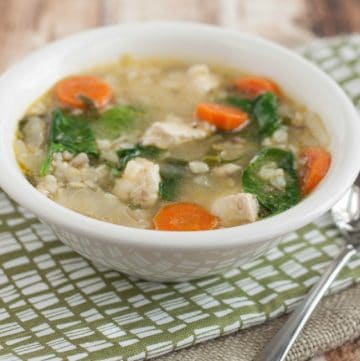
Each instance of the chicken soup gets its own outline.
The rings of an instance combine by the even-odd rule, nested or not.
[[[260,75],[249,75],[235,69],[206,64],[193,64],[171,60],[137,59],[127,56],[116,63],[96,68],[82,74],[75,74],[61,80],[29,108],[19,124],[15,146],[18,163],[29,181],[42,193],[57,203],[88,216],[108,222],[137,228],[180,231],[207,230],[244,224],[277,214],[294,206],[315,189],[329,168],[331,157],[327,150],[328,136],[318,116],[294,101],[273,81]]]

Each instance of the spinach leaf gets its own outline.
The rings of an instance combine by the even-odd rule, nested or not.
[[[241,98],[235,95],[230,95],[225,98],[225,102],[232,106],[237,107],[246,112],[249,114],[251,114],[253,106],[253,101],[249,99]]]
[[[116,106],[109,109],[102,113],[97,120],[93,122],[92,126],[95,133],[96,137],[106,139],[114,139],[120,136],[123,132],[128,130],[134,127],[137,119],[142,112],[131,106]]]
[[[46,175],[49,171],[53,154],[57,152],[62,152],[67,151],[74,154],[83,153],[81,152],[97,156],[98,152],[96,146],[94,135],[87,121],[80,116],[66,114],[60,109],[55,109],[53,113],[53,117],[50,129],[48,148],[47,155],[40,168],[40,176]]]
[[[182,178],[186,175],[187,171],[187,162],[182,160],[174,159],[168,159],[163,163],[161,164],[160,168],[161,182],[159,188],[159,193],[161,198],[166,201],[175,201],[177,197],[178,193],[178,188]]]
[[[277,130],[281,125],[280,119],[277,114],[278,102],[277,97],[273,94],[268,92],[261,95],[256,98],[253,105],[252,114],[258,125],[259,131],[262,136],[271,136],[275,130]]]
[[[92,99],[88,97],[83,95],[79,95],[78,97],[82,102],[84,105],[84,116],[85,116],[87,120],[93,121],[99,118],[100,117],[100,113],[97,107]]]
[[[89,154],[97,155],[97,150],[94,135],[87,121],[80,116],[68,115],[64,114],[60,109],[55,109],[53,116],[50,133],[50,143],[60,144],[70,152],[75,153],[79,153],[83,152]]]
[[[48,174],[51,165],[52,159],[52,155],[55,153],[61,153],[65,151],[67,149],[61,144],[51,143],[48,147],[47,154],[40,167],[39,175],[42,177]]]
[[[294,166],[294,158],[292,153],[278,148],[266,148],[253,158],[244,170],[242,178],[244,191],[255,194],[260,204],[271,213],[279,213],[291,207],[299,202],[300,198],[299,181]],[[286,185],[284,189],[280,189],[275,187],[267,181],[262,179],[259,175],[260,169],[270,163],[275,163],[278,168],[283,168],[285,175]]]
[[[261,136],[271,136],[275,130],[279,128],[281,124],[281,121],[277,114],[278,100],[276,96],[273,93],[267,92],[262,94],[253,100],[248,99],[239,97],[235,95],[230,95],[225,98],[225,102],[231,105],[239,108],[244,111],[248,113],[251,118],[254,119],[258,127],[258,130]]]
[[[162,175],[161,177],[161,181],[159,187],[159,194],[161,198],[162,199],[166,201],[172,201],[176,200],[177,194],[177,190],[179,182],[179,178],[173,177],[167,177]]]
[[[160,155],[161,151],[162,150],[154,146],[143,146],[139,144],[137,144],[131,148],[121,149],[117,151],[117,153],[119,160],[119,170],[122,171],[125,167],[128,161],[137,157],[140,157],[152,159],[156,158]]]

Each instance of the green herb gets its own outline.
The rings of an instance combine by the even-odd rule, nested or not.
[[[255,121],[258,126],[258,130],[261,136],[271,136],[275,130],[279,128],[281,124],[281,120],[277,114],[278,100],[276,96],[273,93],[267,92],[262,94],[253,100],[245,98],[241,98],[235,95],[230,95],[225,98],[225,102],[231,105],[239,108],[244,111],[248,113],[251,118],[255,120]]]
[[[294,158],[292,153],[278,148],[268,148],[263,150],[250,161],[243,173],[242,179],[244,191],[255,194],[260,204],[271,213],[279,213],[291,207],[299,202],[300,196],[299,183],[297,175],[294,169]],[[280,189],[276,188],[267,181],[259,177],[260,168],[274,162],[278,168],[283,168],[285,175],[286,185],[284,189]]]
[[[281,125],[280,119],[277,114],[278,102],[277,98],[274,94],[270,93],[264,93],[256,98],[253,105],[252,114],[258,126],[260,134],[263,136],[271,136]]]
[[[65,151],[67,149],[61,144],[52,143],[48,146],[47,153],[47,154],[40,167],[39,175],[42,177],[48,174],[49,172],[52,160],[52,155],[55,153],[61,153]]]
[[[93,121],[99,118],[100,117],[100,113],[97,107],[92,99],[83,95],[79,95],[78,97],[82,102],[84,105],[84,114],[87,120],[89,120]]]
[[[160,168],[161,182],[159,188],[159,193],[161,198],[166,201],[175,201],[178,195],[179,187],[182,178],[186,175],[187,171],[187,162],[182,160],[168,158],[161,164]]]
[[[166,201],[173,201],[176,199],[177,195],[177,190],[179,182],[179,178],[167,177],[163,176],[162,175],[161,180],[159,187],[159,194],[161,198],[162,199]]]
[[[253,106],[253,101],[249,99],[241,98],[235,95],[230,95],[225,98],[225,102],[232,106],[237,107],[246,112],[249,114],[251,114]]]
[[[104,139],[114,139],[120,136],[124,132],[135,127],[136,121],[141,113],[141,111],[131,106],[116,106],[109,109],[102,113],[99,117],[93,124],[93,129],[95,133],[96,137]]]
[[[119,170],[121,171],[125,168],[128,161],[137,157],[149,158],[150,159],[155,159],[160,155],[161,151],[162,150],[158,148],[153,146],[143,146],[139,144],[131,148],[121,149],[117,151],[117,153],[119,160]]]
[[[87,121],[80,116],[68,115],[64,114],[61,109],[55,109],[53,116],[50,133],[50,143],[60,144],[70,152],[75,153],[79,153],[83,152],[89,154],[97,155],[95,139],[94,135]]]
[[[50,129],[48,148],[47,155],[40,168],[40,176],[45,176],[49,171],[53,154],[59,152],[67,151],[74,154],[82,153],[83,152],[88,154],[97,156],[98,152],[96,146],[94,135],[87,121],[83,117],[74,115],[66,114],[60,109],[55,109],[53,113],[53,117]]]

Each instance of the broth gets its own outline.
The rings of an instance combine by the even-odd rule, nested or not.
[[[203,216],[196,220],[197,210],[191,209],[194,224],[178,229],[176,224],[185,219],[170,218],[167,229],[155,222],[169,213],[169,206],[177,204],[181,217],[181,205],[192,204],[198,206],[214,218],[211,228],[233,226],[254,221],[277,213],[294,205],[309,192],[303,189],[311,168],[312,157],[327,156],[329,167],[330,155],[326,152],[328,137],[319,117],[272,87],[274,83],[267,79],[254,76],[265,89],[243,88],[238,79],[253,79],[238,70],[215,65],[193,64],[167,59],[136,59],[126,55],[119,62],[94,68],[74,79],[70,89],[69,77],[57,84],[30,107],[20,123],[15,146],[18,161],[29,181],[39,190],[54,201],[83,214],[102,220],[127,226],[151,229],[194,230],[209,229]],[[86,92],[72,103],[65,96],[78,85],[78,80],[88,76],[92,83],[97,78],[108,87],[98,88],[96,95]],[[104,97],[109,87],[111,94],[105,105],[96,105],[99,96]],[[257,153],[264,162],[254,174]],[[231,129],[224,129],[235,122],[244,122]],[[269,194],[277,199],[277,204],[271,204]],[[285,160],[293,163],[286,169]],[[262,129],[264,120],[267,126]]]

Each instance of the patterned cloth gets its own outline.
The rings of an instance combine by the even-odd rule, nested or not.
[[[4,193],[0,193],[0,360],[62,360],[143,360],[261,323],[291,310],[318,278],[319,274],[333,257],[338,254],[342,241],[328,214],[323,216],[314,223],[288,235],[278,247],[272,249],[264,256],[238,269],[233,269],[225,274],[196,281],[173,284],[164,284],[142,281],[99,266],[86,260],[58,241],[52,232],[28,212],[11,201]],[[300,51],[317,63],[339,82],[360,109],[360,36],[340,38],[314,44]],[[332,287],[332,292],[343,289],[360,280],[360,256],[353,259]]]

